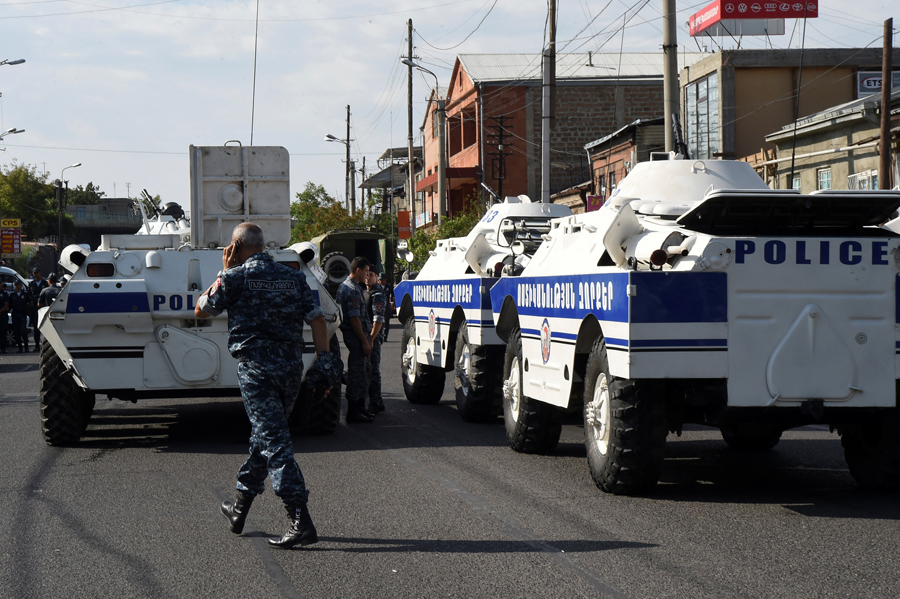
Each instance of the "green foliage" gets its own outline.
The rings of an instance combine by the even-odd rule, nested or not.
[[[91,181],[85,186],[79,185],[75,187],[69,187],[67,194],[67,203],[70,205],[93,205],[98,204],[100,199],[104,197],[107,193],[100,191],[99,186],[95,186]]]
[[[21,165],[14,162],[10,165],[3,165],[0,169],[0,216],[22,219],[22,235],[32,240],[43,236],[56,234],[58,230],[57,209],[54,187],[47,183],[47,173],[39,173],[36,166]],[[64,233],[72,231],[73,227],[71,220],[64,217]]]
[[[323,186],[308,181],[303,192],[297,192],[297,200],[291,206],[291,217],[297,221],[291,232],[291,244],[301,241],[308,241],[333,229],[364,227],[368,224],[362,210],[352,217],[338,201],[329,196]]]

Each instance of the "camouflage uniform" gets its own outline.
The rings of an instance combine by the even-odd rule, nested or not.
[[[362,343],[353,330],[351,323],[351,317],[358,317],[364,333],[368,334],[371,330],[371,323],[369,319],[363,294],[363,287],[348,276],[339,286],[336,296],[336,300],[342,309],[343,319],[340,327],[343,336],[344,344],[348,351],[347,366],[347,385],[345,394],[348,404],[348,412],[352,413],[360,409],[364,409],[368,390],[368,358],[365,354]]]
[[[373,288],[366,291],[364,295],[368,314],[373,323],[382,322],[382,328],[374,340],[372,350],[369,359],[369,376],[368,395],[370,411],[384,411],[384,404],[382,396],[382,378],[380,370],[382,345],[385,338],[386,328],[387,296],[381,284],[376,284]],[[368,330],[371,331],[371,325]]]
[[[323,313],[302,272],[274,262],[268,254],[260,252],[248,258],[245,263],[222,272],[209,293],[209,299],[203,311],[214,316],[227,310],[229,323],[229,351],[238,361],[238,377],[245,408],[251,423],[250,455],[238,472],[236,489],[252,497],[263,492],[267,472],[274,491],[288,507],[307,502],[308,494],[302,473],[294,457],[288,419],[301,387],[303,342],[302,333],[304,319],[308,324]]]
[[[38,325],[38,303],[41,292],[50,285],[47,279],[36,280],[32,278],[28,283],[28,288],[27,290],[31,297],[31,304],[28,316],[31,320],[31,326],[33,330],[33,337],[35,348],[35,352],[39,350],[41,342],[41,337]]]

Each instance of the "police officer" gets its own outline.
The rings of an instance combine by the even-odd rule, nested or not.
[[[48,275],[48,286],[40,292],[37,304],[37,308],[49,307],[57,297],[63,288],[57,285],[57,276],[54,272]]]
[[[9,313],[10,303],[9,304],[10,294],[6,290],[5,284],[0,283],[0,353],[6,353],[7,343],[7,337]]]
[[[372,323],[369,339],[372,346],[372,351],[369,357],[369,382],[368,389],[369,413],[376,414],[386,411],[381,391],[382,384],[380,368],[381,358],[381,349],[384,339],[383,334],[387,308],[387,297],[382,286],[378,282],[378,275],[370,270],[367,275],[367,290],[364,294],[368,315]]]
[[[38,326],[37,312],[39,297],[42,291],[49,286],[47,280],[43,279],[39,268],[34,268],[32,272],[32,279],[28,283],[28,292],[31,297],[31,301],[30,310],[28,315],[31,320],[31,325],[33,330],[34,350],[37,353],[40,349],[40,332]]]
[[[372,349],[369,333],[371,326],[363,296],[365,283],[370,264],[366,257],[356,256],[350,264],[350,275],[339,286],[335,299],[341,307],[344,318],[340,326],[348,353],[347,362],[347,380],[346,395],[348,406],[346,416],[346,423],[367,423],[373,421],[373,415],[364,408],[368,389],[367,362]]]
[[[12,317],[12,324],[15,342],[18,349],[17,353],[28,352],[27,318],[31,308],[31,300],[29,295],[24,289],[22,282],[17,279],[14,285],[14,291],[9,298],[10,310]]]
[[[323,312],[300,270],[274,262],[266,252],[263,230],[253,223],[242,223],[233,230],[232,243],[223,252],[223,270],[199,300],[194,312],[198,318],[208,318],[228,311],[229,351],[238,361],[238,379],[245,408],[251,424],[250,455],[238,471],[235,502],[222,502],[221,509],[230,521],[230,531],[240,534],[253,499],[263,492],[267,472],[275,494],[283,501],[291,522],[290,529],[279,539],[269,539],[269,545],[284,548],[315,543],[319,539],[307,506],[309,493],[302,473],[294,455],[288,420],[301,386],[303,345],[302,332],[304,320],[310,325],[316,350],[327,354],[329,345]]]

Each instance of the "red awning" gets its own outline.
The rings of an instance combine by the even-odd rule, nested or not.
[[[446,177],[448,181],[448,189],[453,189],[467,183],[475,183],[481,175],[479,167],[452,167],[446,169]],[[417,192],[430,191],[436,191],[438,183],[438,173],[436,172],[418,182],[416,188]]]

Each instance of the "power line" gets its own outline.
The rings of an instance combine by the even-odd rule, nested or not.
[[[452,50],[460,46],[472,36],[480,27],[491,13],[496,5],[498,0],[494,0],[491,7],[472,32],[469,33],[462,41],[455,45],[447,48],[440,48],[433,45],[426,40],[424,38],[416,29],[415,32],[424,43],[437,50],[444,51]]]

